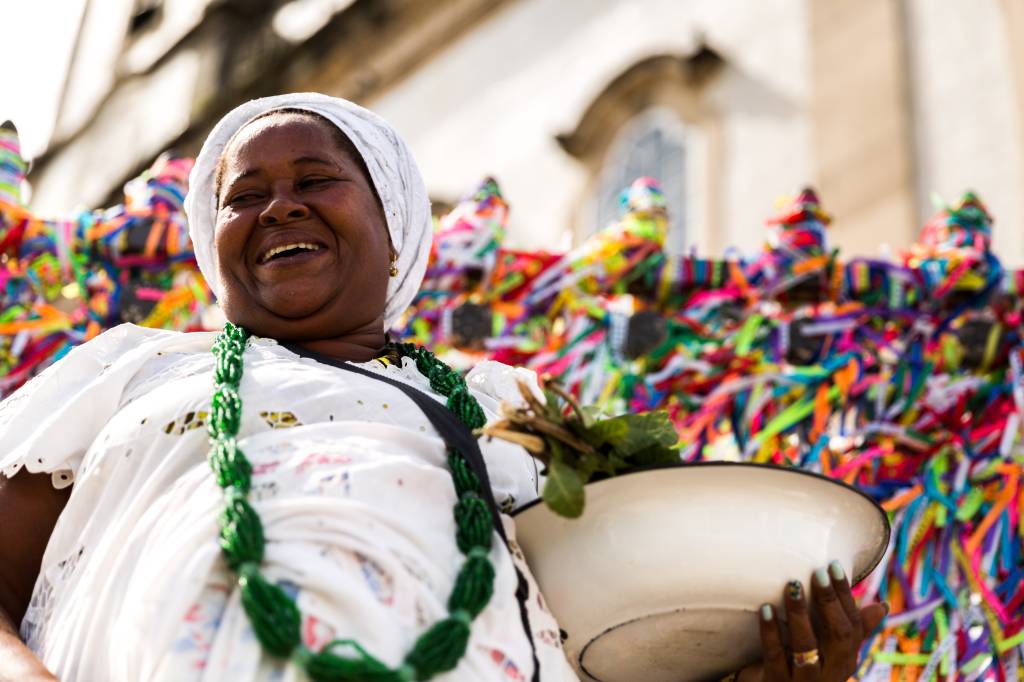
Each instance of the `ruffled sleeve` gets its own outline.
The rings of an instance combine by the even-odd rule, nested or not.
[[[0,403],[0,472],[10,478],[23,468],[34,473],[51,473],[55,487],[62,488],[71,485],[84,455],[93,441],[118,408],[124,387],[141,365],[161,346],[183,335],[177,332],[149,329],[130,324],[122,324],[75,348]]]
[[[536,373],[532,370],[521,367],[513,367],[493,360],[486,360],[477,364],[466,376],[467,383],[478,399],[482,397],[489,398],[487,407],[497,413],[501,402],[508,402],[520,407],[524,402],[517,385],[517,381],[523,380],[542,404],[546,401],[540,388]]]
[[[480,442],[481,450],[486,460],[495,498],[504,511],[509,512],[538,498],[540,488],[540,464],[521,446],[503,440],[482,438]],[[529,369],[512,367],[496,361],[483,361],[474,367],[466,376],[468,387],[481,405],[490,421],[500,418],[500,406],[503,401],[520,407],[524,402],[516,383],[520,379],[525,381],[540,401],[545,402],[539,386],[536,373]]]

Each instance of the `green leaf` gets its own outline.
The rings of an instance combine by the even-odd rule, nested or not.
[[[597,406],[590,405],[586,405],[581,407],[584,428],[590,429],[603,415]]]
[[[586,431],[586,438],[589,443],[596,447],[600,447],[606,445],[616,448],[625,442],[628,436],[628,424],[620,417],[598,421]]]
[[[547,477],[542,494],[543,500],[555,513],[568,518],[578,518],[583,512],[585,500],[583,481],[575,469],[559,459],[552,459],[547,468]]]
[[[577,474],[584,485],[592,479],[595,473],[600,472],[610,476],[615,474],[616,470],[608,457],[601,453],[583,453],[563,445],[561,441],[551,437],[545,437],[549,452],[553,453],[552,458],[572,468]]]
[[[604,464],[601,468],[602,472],[610,476],[629,470],[631,467],[630,461],[622,457],[613,450],[608,454],[600,459],[604,460]]]
[[[677,443],[678,435],[666,411],[657,411],[640,414],[628,414],[598,422],[586,432],[587,441],[598,448],[610,447],[620,456],[632,462],[641,452],[653,449],[669,449]],[[650,459],[652,455],[649,451],[642,459]],[[657,455],[658,460],[663,456]]]
[[[630,468],[673,464],[677,464],[681,461],[678,449],[667,447],[660,445],[655,445],[643,449],[633,454]]]

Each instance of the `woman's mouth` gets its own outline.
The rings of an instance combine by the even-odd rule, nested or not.
[[[281,245],[271,248],[262,254],[258,260],[259,265],[267,267],[279,267],[303,263],[319,256],[325,249],[317,244],[306,242],[296,242]]]

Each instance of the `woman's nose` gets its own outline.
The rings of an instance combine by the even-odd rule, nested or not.
[[[259,216],[260,224],[264,226],[269,226],[302,219],[308,216],[309,210],[303,203],[286,193],[276,193]]]

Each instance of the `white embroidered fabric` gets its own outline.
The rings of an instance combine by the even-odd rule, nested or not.
[[[212,333],[178,334],[122,325],[81,346],[0,405],[0,470],[9,477],[20,470],[66,475],[75,486],[48,544],[22,632],[31,649],[63,680],[241,680],[305,680],[299,668],[264,655],[253,635],[217,543],[217,519],[223,499],[208,469],[206,422],[212,385]],[[302,634],[305,645],[316,650],[332,639],[355,638],[385,663],[398,664],[420,632],[446,614],[446,600],[462,558],[454,542],[453,492],[442,442],[422,412],[396,387],[299,357],[268,339],[254,339],[246,353],[241,391],[244,405],[239,444],[254,466],[251,498],[264,523],[267,544],[263,571],[296,599],[303,613]],[[436,678],[439,682],[531,679],[534,663],[516,597],[515,562],[528,577],[531,633],[544,682],[576,679],[563,655],[557,631],[521,556],[512,556],[497,538],[491,556],[496,569],[495,596],[474,623],[466,656],[455,670]],[[536,464],[521,448],[504,442],[481,440],[496,499],[506,510],[536,498],[538,487]],[[495,363],[483,363],[469,375],[469,384],[490,418],[501,400],[519,401],[513,377],[533,375]],[[376,361],[361,365],[432,393],[412,361],[388,367]]]

